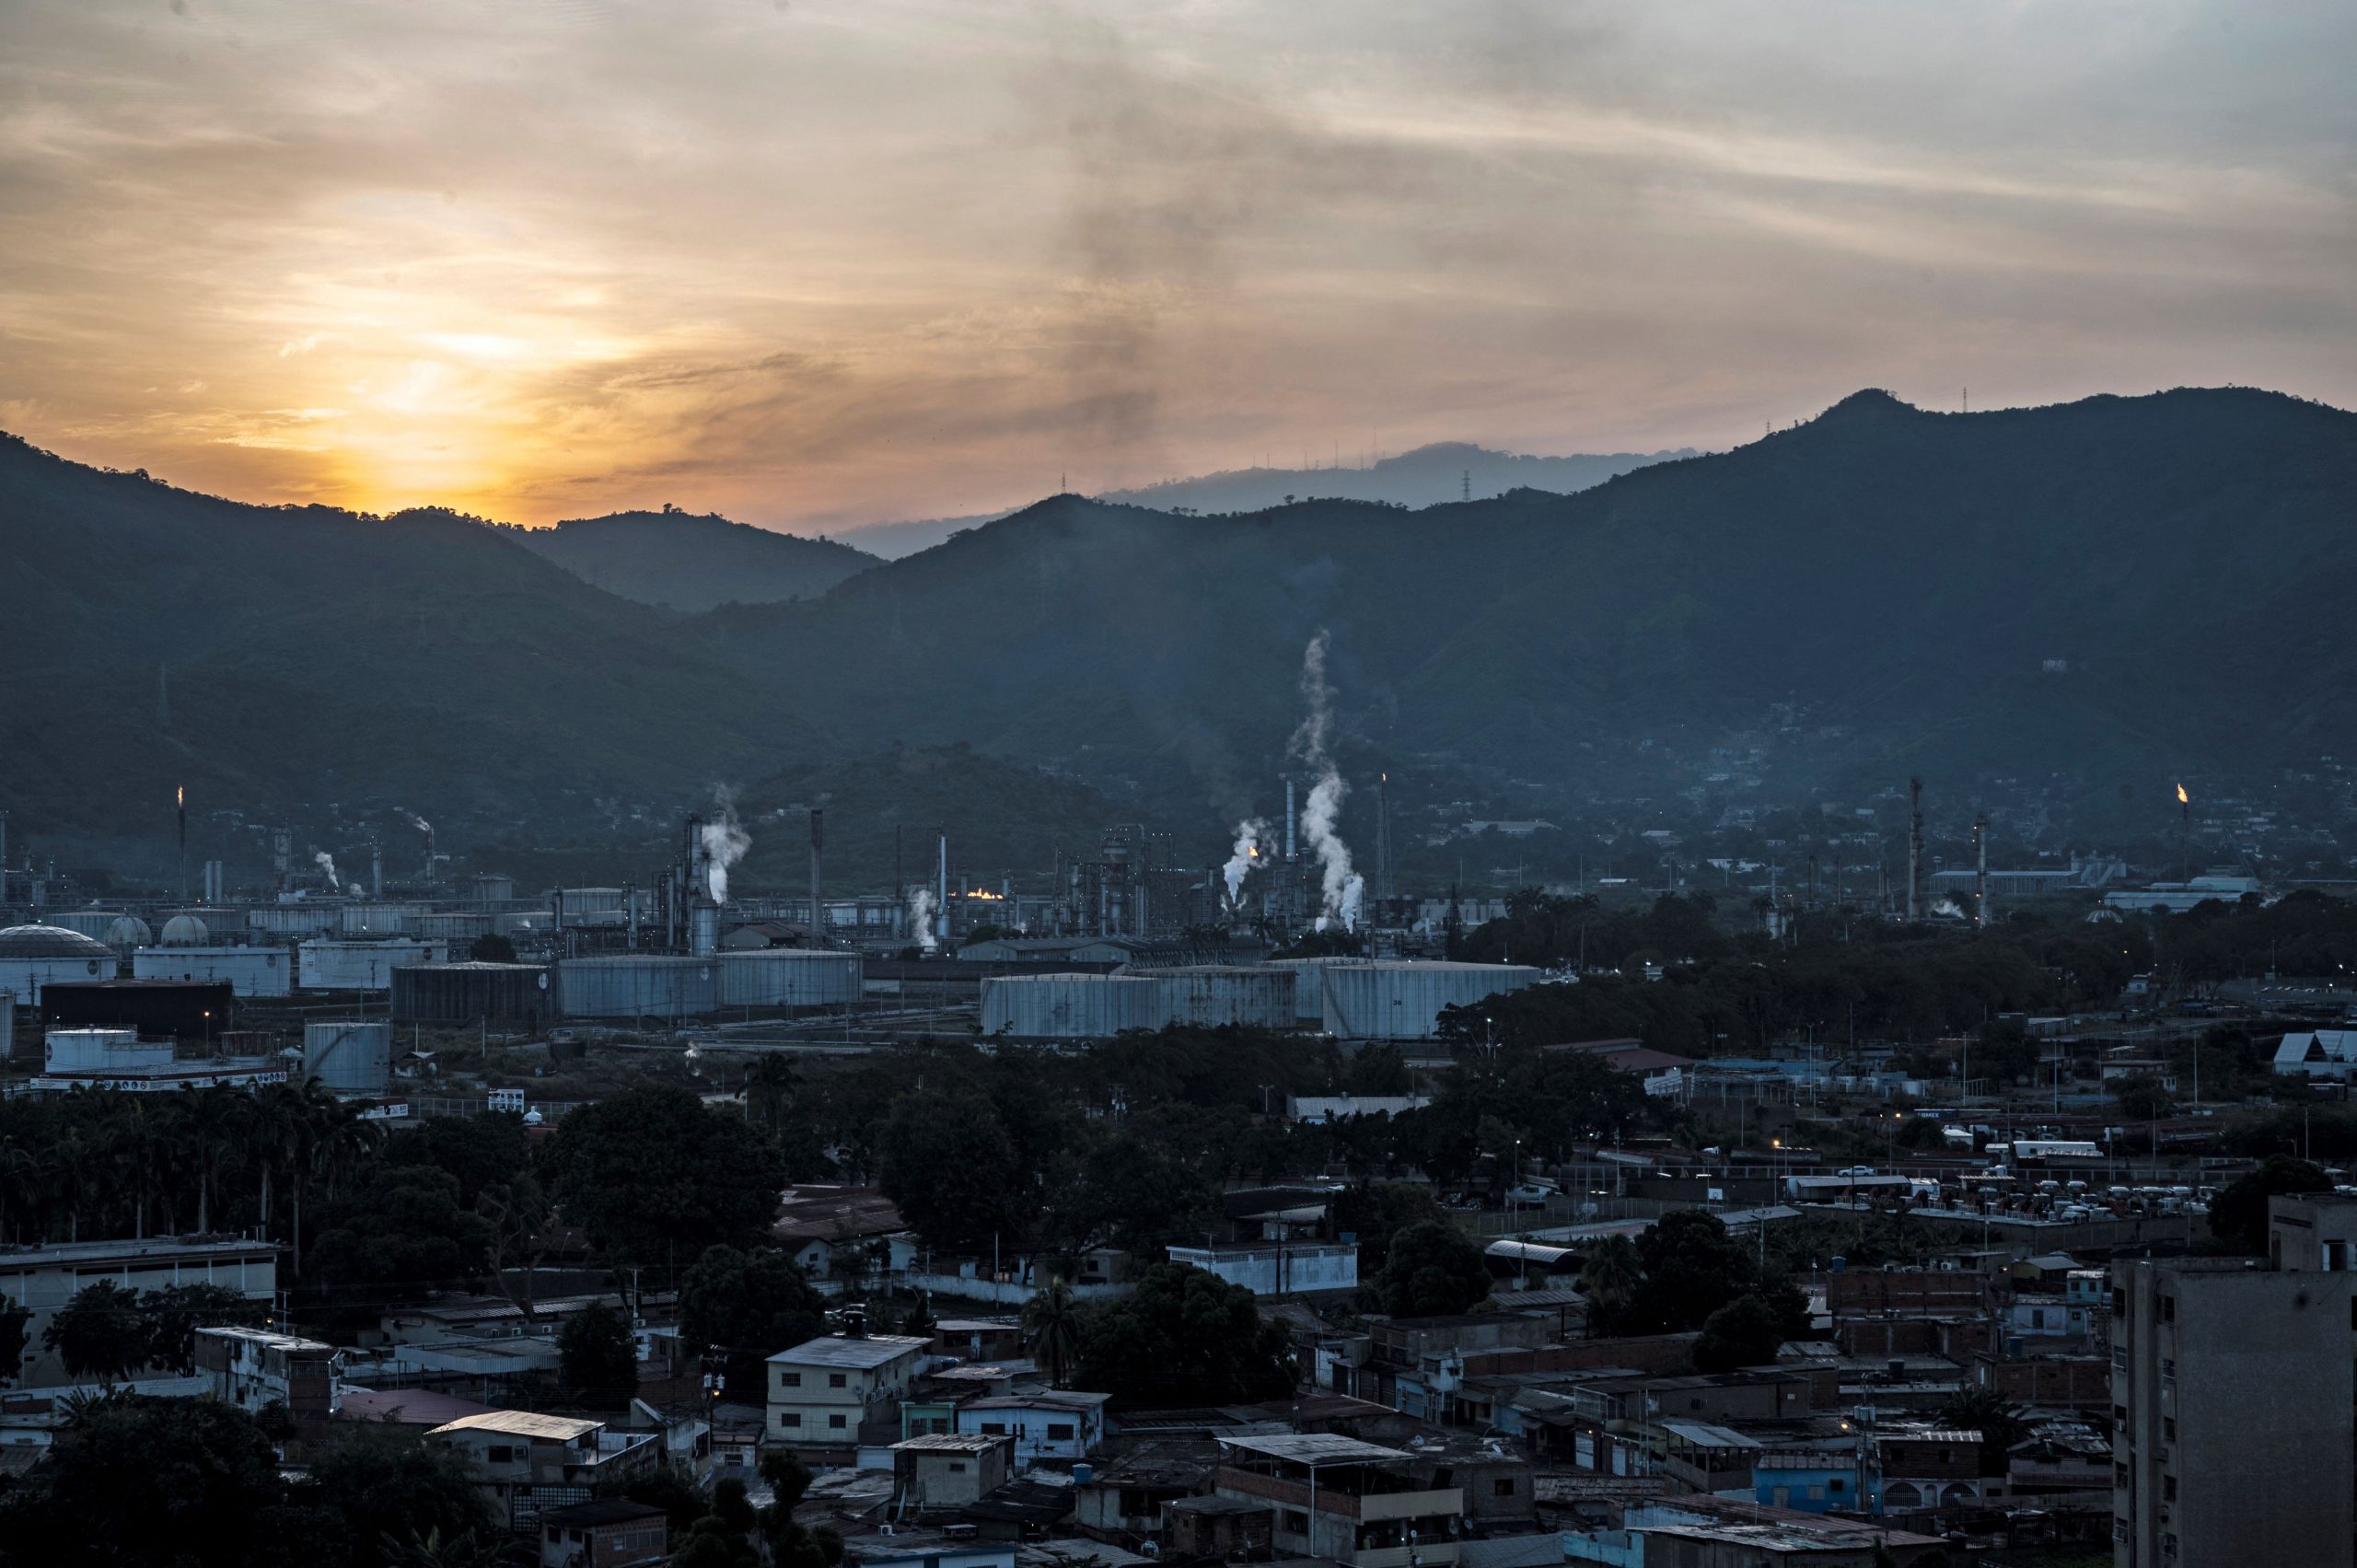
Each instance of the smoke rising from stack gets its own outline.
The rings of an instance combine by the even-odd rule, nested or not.
[[[1299,818],[1303,834],[1320,866],[1321,912],[1317,924],[1322,930],[1339,923],[1345,931],[1355,931],[1361,918],[1364,881],[1353,869],[1352,854],[1338,830],[1339,814],[1348,788],[1330,753],[1333,692],[1325,677],[1329,633],[1321,628],[1305,650],[1300,686],[1307,711],[1288,749],[1318,774]]]
[[[1237,906],[1245,878],[1262,864],[1258,848],[1269,830],[1266,820],[1251,817],[1239,822],[1231,857],[1223,868],[1230,907]]]
[[[750,848],[750,839],[737,817],[734,790],[716,785],[714,794],[714,816],[701,827],[701,839],[707,859],[705,889],[714,903],[725,904],[728,901],[728,869],[743,858]]]
[[[935,898],[932,889],[922,884],[913,884],[907,889],[906,903],[910,921],[923,953],[930,955],[937,950],[938,939],[935,933],[933,922],[935,912]]]
[[[315,864],[319,866],[331,892],[342,890],[343,885],[339,877],[334,861],[330,854],[324,851],[315,851],[313,857]]]

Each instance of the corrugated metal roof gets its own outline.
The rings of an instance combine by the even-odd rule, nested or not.
[[[768,1356],[767,1362],[777,1365],[865,1369],[878,1367],[931,1343],[926,1338],[877,1335],[855,1339],[844,1336],[824,1336]]]
[[[1289,1462],[1309,1464],[1386,1462],[1404,1460],[1411,1457],[1404,1452],[1339,1434],[1280,1434],[1262,1435],[1219,1435],[1217,1440],[1225,1446]]]

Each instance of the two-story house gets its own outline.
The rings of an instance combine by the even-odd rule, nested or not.
[[[1104,1393],[1063,1390],[1044,1390],[1024,1393],[1006,1393],[973,1399],[958,1406],[954,1413],[958,1433],[1012,1437],[1017,1470],[1026,1471],[1043,1461],[1063,1466],[1086,1458],[1103,1446],[1105,1410],[1109,1396]]]
[[[888,1443],[900,1437],[900,1404],[911,1389],[921,1358],[929,1352],[930,1340],[917,1337],[829,1335],[809,1341],[768,1357],[767,1441],[793,1448],[807,1458],[819,1455],[840,1463],[860,1445],[863,1426],[876,1425],[877,1440]]]
[[[328,1421],[335,1413],[338,1401],[336,1373],[340,1353],[333,1345],[296,1336],[245,1327],[223,1326],[196,1329],[192,1345],[197,1371],[210,1379],[214,1397],[250,1413],[277,1403],[297,1423]]]
[[[464,1454],[498,1516],[515,1532],[540,1536],[541,1516],[555,1509],[590,1501],[599,1484],[620,1482],[656,1469],[662,1451],[659,1434],[653,1433],[613,1433],[599,1421],[514,1411],[496,1411],[452,1421],[427,1433],[427,1441]]]
[[[1280,1557],[1318,1558],[1353,1568],[1444,1568],[1457,1562],[1465,1512],[1463,1489],[1421,1485],[1413,1477],[1411,1454],[1326,1433],[1222,1436],[1225,1458],[1213,1478],[1213,1496],[1257,1504],[1271,1510],[1272,1548]]]

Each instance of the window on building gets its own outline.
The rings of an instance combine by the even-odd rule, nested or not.
[[[949,1473],[956,1474],[965,1474],[968,1467],[964,1461],[949,1461],[946,1468]]]
[[[846,1428],[846,1417],[840,1413],[830,1414],[830,1429],[840,1430]]]
[[[1000,1436],[1007,1434],[1007,1428],[1004,1423],[983,1423],[980,1429],[981,1434],[987,1435]]]
[[[780,1426],[798,1428],[802,1422],[801,1413],[795,1411],[784,1411],[780,1413],[779,1420]]]
[[[2174,1442],[2177,1436],[2176,1428],[2176,1423],[2173,1417],[2165,1416],[2162,1423],[2163,1430],[2163,1437],[2165,1441]]]
[[[1840,1478],[1829,1479],[1828,1487],[1832,1493],[1841,1493],[1845,1489],[1845,1484],[1843,1480]]]
[[[1515,1493],[1515,1484],[1512,1477],[1494,1479],[1492,1484],[1492,1495],[1497,1498],[1512,1498]]]
[[[781,1370],[778,1375],[779,1386],[784,1388],[797,1388],[801,1386],[802,1380],[801,1373]]]
[[[2177,1480],[2173,1474],[2164,1474],[2162,1493],[2164,1501],[2175,1501],[2177,1493]]]
[[[1288,1533],[1306,1536],[1308,1532],[1308,1519],[1305,1511],[1286,1510],[1283,1516],[1283,1527]]]
[[[494,1464],[506,1464],[514,1461],[514,1451],[512,1446],[505,1445],[494,1445],[487,1447],[485,1453],[486,1463]]]
[[[1047,1436],[1050,1441],[1073,1441],[1075,1435],[1075,1426],[1072,1423],[1051,1423],[1047,1426]]]
[[[2173,1295],[2162,1295],[2158,1299],[2158,1313],[2161,1322],[2175,1322],[2177,1304]]]
[[[830,1373],[829,1385],[830,1388],[842,1388],[847,1387],[847,1378],[845,1374],[842,1373]]]

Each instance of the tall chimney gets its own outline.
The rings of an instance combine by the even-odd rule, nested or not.
[[[938,939],[946,946],[950,935],[950,923],[946,863],[946,836],[945,828],[940,831],[938,855],[936,920]]]
[[[808,944],[813,948],[823,945],[824,922],[821,902],[821,859],[823,844],[823,809],[813,807],[809,814],[810,840],[810,887]]]
[[[1922,842],[1922,782],[1919,776],[1910,780],[1910,810],[1908,842],[1907,920],[1911,923],[1921,919],[1920,899]]]
[[[371,844],[371,898],[381,898],[383,893],[381,844],[372,838]]]
[[[1977,866],[1974,922],[1977,927],[1985,927],[1988,922],[1987,892],[1988,876],[1987,855],[1988,819],[1985,811],[1977,815],[1974,824],[1974,833],[1977,854]]]
[[[1289,776],[1285,783],[1284,839],[1284,860],[1289,865],[1295,858],[1295,832],[1296,829],[1295,783]]]

